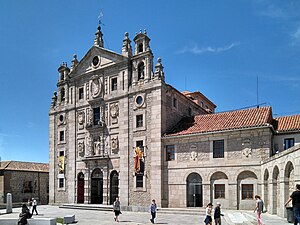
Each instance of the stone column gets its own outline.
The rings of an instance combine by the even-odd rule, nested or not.
[[[12,213],[12,194],[11,193],[7,193],[7,198],[6,203],[7,201],[6,206],[6,213]]]
[[[234,210],[238,209],[238,198],[237,200],[238,192],[238,187],[236,182],[230,182],[229,180],[228,186],[228,190],[229,188],[228,193],[229,193],[228,198],[227,196],[229,202],[228,203],[228,208],[230,209],[234,209]]]
[[[210,201],[211,203],[211,197],[210,186],[210,182],[203,182],[202,184],[202,188],[203,202],[203,206],[206,207],[206,206]]]

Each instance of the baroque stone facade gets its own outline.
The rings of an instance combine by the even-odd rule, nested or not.
[[[151,199],[155,199],[160,207],[200,207],[211,201],[220,201],[224,208],[237,209],[253,209],[253,194],[262,194],[263,175],[262,170],[269,160],[300,142],[300,124],[292,133],[279,127],[286,122],[279,118],[273,118],[271,108],[267,107],[223,113],[215,113],[216,106],[200,92],[180,92],[166,83],[161,59],[154,65],[152,51],[149,44],[150,39],[145,31],[136,34],[134,38],[134,49],[132,50],[129,34],[125,32],[121,55],[104,48],[101,30],[98,26],[93,46],[79,62],[75,54],[70,68],[63,62],[58,69],[59,75],[57,90],[53,95],[49,114],[50,154],[50,203],[57,204],[65,203],[112,204],[116,196],[120,196],[123,207],[134,210],[143,208],[147,209]],[[282,142],[289,145],[282,148]]]

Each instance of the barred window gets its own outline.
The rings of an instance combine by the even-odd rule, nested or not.
[[[214,188],[215,194],[214,192],[215,199],[225,199],[225,184],[216,184],[215,183]]]
[[[136,118],[136,126],[137,128],[142,127],[143,127],[143,115],[137,115]]]
[[[166,145],[166,161],[171,161],[175,160],[175,149],[174,145]]]
[[[251,199],[253,199],[253,184],[242,184],[242,200]]]
[[[59,188],[63,188],[64,186],[64,178],[59,178]]]
[[[213,158],[224,158],[224,140],[216,140],[214,141],[213,142]]]

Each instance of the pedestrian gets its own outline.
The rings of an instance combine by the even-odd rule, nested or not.
[[[220,202],[217,202],[217,205],[214,210],[214,215],[215,225],[221,225],[221,216],[225,216],[221,213],[221,208],[220,210],[221,205]]]
[[[300,184],[297,184],[296,187],[296,189],[291,195],[285,204],[285,208],[287,206],[290,201],[292,201],[292,203],[294,214],[294,225],[298,225],[296,224],[300,223]]]
[[[27,204],[29,211],[31,211],[31,209],[32,203],[31,198],[29,198]]]
[[[27,219],[32,217],[31,216],[31,215],[29,210],[26,204],[22,204],[22,210],[20,214],[19,213],[18,225],[26,225],[27,223]]]
[[[257,217],[258,225],[264,225],[264,223],[261,218],[261,213],[263,212],[264,204],[260,196],[259,195],[255,195],[256,205],[255,210],[254,208],[254,212],[258,213],[257,214]]]
[[[115,221],[119,222],[119,216],[121,213],[121,208],[120,204],[119,197],[116,197],[116,199],[114,203],[113,204],[113,210],[115,214],[114,219]]]
[[[37,200],[33,198],[32,199],[32,216],[35,211],[36,213],[36,215],[38,215],[37,208]]]
[[[212,225],[212,218],[211,213],[212,215],[212,209],[213,205],[212,203],[208,203],[206,209],[206,216],[204,222],[206,225]]]
[[[154,219],[156,218],[157,205],[156,204],[155,199],[153,199],[150,205],[151,220],[150,218],[150,220],[153,225],[155,223]]]

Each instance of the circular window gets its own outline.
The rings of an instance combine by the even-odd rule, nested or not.
[[[137,106],[141,106],[142,105],[144,101],[143,96],[140,95],[136,97],[135,101]]]
[[[95,56],[92,61],[93,66],[98,66],[98,65],[100,61],[99,57],[97,56]]]
[[[64,116],[62,115],[59,116],[59,121],[62,122],[64,121]]]

